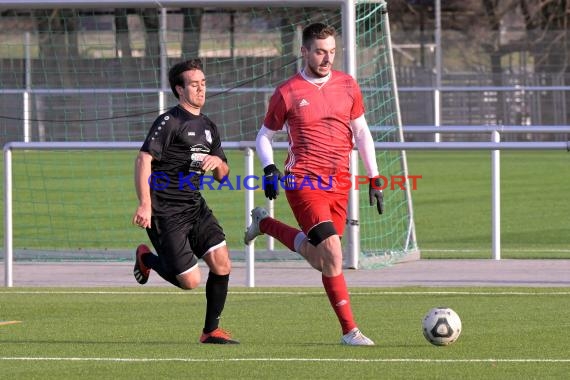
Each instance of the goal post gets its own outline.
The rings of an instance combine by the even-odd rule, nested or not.
[[[29,142],[28,149],[18,149],[11,154],[13,184],[13,243],[15,259],[45,260],[132,259],[132,248],[146,235],[129,224],[136,202],[132,181],[133,152],[121,149],[48,149],[49,143],[104,144],[109,148],[114,144],[141,145],[154,118],[176,103],[165,78],[169,66],[181,60],[197,56],[203,59],[209,94],[203,111],[219,126],[223,143],[246,146],[254,141],[274,88],[300,68],[300,31],[310,22],[322,22],[334,25],[340,33],[337,43],[337,68],[348,72],[358,80],[364,95],[367,119],[376,142],[401,142],[403,137],[390,42],[387,8],[385,1],[319,1],[317,6],[307,6],[306,1],[130,1],[0,0],[3,16],[0,20],[0,143]],[[413,225],[411,194],[406,191],[386,189],[386,214],[379,217],[367,203],[367,191],[351,193],[350,214],[344,241],[347,267],[366,268],[419,257]],[[224,197],[220,191],[207,191],[207,199],[223,224],[231,251],[244,252],[241,237],[244,227],[243,212],[236,212],[236,205],[243,200],[243,195]],[[377,150],[380,172],[386,176],[406,176],[405,152]],[[271,260],[292,257],[280,254],[284,247],[276,243],[276,252],[264,252],[264,239],[256,239],[256,259]],[[276,216],[291,224],[295,224],[285,199],[274,202]],[[244,175],[243,156],[233,151],[230,164],[236,177]],[[259,205],[266,201],[257,191],[253,200]],[[362,173],[357,159],[351,168],[355,174]],[[262,173],[256,157],[254,173]],[[38,150],[32,149],[36,143],[48,144]],[[278,150],[275,155],[282,161],[285,152]],[[276,144],[285,143],[282,134]]]

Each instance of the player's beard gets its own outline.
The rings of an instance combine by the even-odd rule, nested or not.
[[[332,65],[329,61],[324,66],[321,62],[321,64],[312,64],[310,61],[307,66],[311,75],[314,77],[319,78],[323,78],[327,76],[330,72]]]
[[[189,100],[189,104],[191,107],[199,110],[204,106],[205,102],[205,97],[197,97],[197,96],[190,99]]]

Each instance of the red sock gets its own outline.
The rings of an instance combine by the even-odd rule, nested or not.
[[[328,277],[322,276],[322,281],[332,307],[336,314],[342,327],[343,335],[347,333],[351,330],[356,327],[356,324],[353,317],[348,291],[343,273],[334,277]]]
[[[294,242],[296,236],[301,231],[270,217],[267,217],[260,221],[259,225],[261,232],[272,236],[278,240],[288,248],[292,251],[295,251]]]

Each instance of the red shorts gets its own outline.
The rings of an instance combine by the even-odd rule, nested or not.
[[[348,192],[345,193],[331,192],[318,189],[306,189],[304,190],[286,190],[285,193],[290,206],[297,221],[302,230],[306,235],[314,227],[320,223],[328,221],[332,222],[338,235],[342,236],[345,228],[348,202]]]

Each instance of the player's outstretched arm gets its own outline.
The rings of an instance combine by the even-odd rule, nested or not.
[[[350,122],[353,131],[353,135],[361,158],[364,164],[365,169],[370,180],[369,185],[369,200],[370,206],[376,205],[379,214],[383,214],[384,208],[382,186],[380,179],[378,177],[378,168],[376,160],[376,156],[374,142],[364,115]]]

